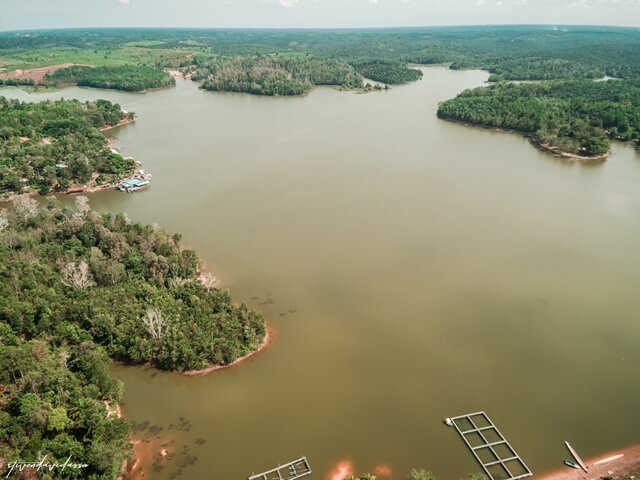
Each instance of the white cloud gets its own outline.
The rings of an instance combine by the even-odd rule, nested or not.
[[[0,30],[32,28],[95,26],[158,26],[251,27],[361,27],[490,24],[541,24],[562,25],[573,24],[586,25],[595,24],[640,27],[640,0],[482,0],[359,0],[24,0],[0,0],[0,5],[12,3],[11,15],[0,15]]]
[[[640,0],[598,0],[595,2],[599,5],[612,5],[627,6],[640,7]]]
[[[297,6],[299,4],[300,0],[261,0],[265,3],[275,5],[286,8],[293,8]]]

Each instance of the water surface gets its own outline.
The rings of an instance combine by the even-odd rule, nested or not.
[[[47,98],[109,99],[140,115],[135,123],[112,132],[124,153],[134,155],[154,177],[150,191],[132,195],[104,191],[90,197],[95,209],[127,212],[134,219],[180,232],[232,291],[235,298],[262,310],[277,334],[273,345],[241,366],[201,378],[188,378],[141,368],[114,368],[126,384],[125,411],[129,419],[163,427],[163,433],[198,458],[192,466],[152,471],[147,478],[240,479],[302,455],[308,456],[317,478],[321,480],[336,462],[350,458],[361,472],[386,462],[400,480],[413,467],[424,467],[452,480],[479,469],[457,435],[441,423],[442,418],[485,409],[535,472],[557,467],[566,456],[563,441],[569,439],[584,457],[638,441],[640,305],[640,157],[630,145],[615,144],[613,156],[603,165],[587,166],[562,162],[537,150],[518,135],[442,122],[435,117],[438,102],[485,81],[487,73],[429,68],[421,82],[363,96],[322,87],[302,98],[269,98],[202,91],[187,80],[179,80],[176,88],[137,95],[75,88],[35,95],[8,88],[0,93],[33,100]]]

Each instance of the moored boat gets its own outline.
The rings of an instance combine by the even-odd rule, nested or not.
[[[563,463],[568,466],[575,469],[580,469],[579,465],[570,460],[565,459]]]
[[[130,178],[123,181],[115,187],[117,190],[129,193],[135,192],[149,187],[150,185],[150,181],[145,179],[134,178]]]

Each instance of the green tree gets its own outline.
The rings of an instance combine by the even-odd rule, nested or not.
[[[414,469],[410,473],[407,478],[407,480],[436,480],[437,478],[432,472],[422,469]]]
[[[49,414],[47,421],[47,426],[48,430],[57,432],[65,430],[65,429],[69,423],[69,419],[65,407],[61,406],[52,409]]]

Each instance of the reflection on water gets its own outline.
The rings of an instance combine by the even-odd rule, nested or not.
[[[638,441],[640,386],[635,380],[640,359],[637,286],[640,282],[640,161],[630,145],[616,144],[613,157],[604,164],[589,167],[559,161],[537,150],[518,135],[468,127],[436,120],[437,103],[486,80],[486,73],[429,68],[422,81],[385,92],[357,95],[322,87],[303,98],[269,98],[199,91],[194,84],[179,80],[176,88],[141,95],[74,88],[34,96],[10,88],[2,92],[26,98],[105,97],[140,115],[137,122],[113,132],[125,154],[134,155],[154,177],[152,189],[135,195],[103,192],[90,197],[94,208],[127,211],[132,218],[181,232],[238,299],[262,310],[279,335],[267,350],[242,365],[204,377],[187,378],[136,368],[114,368],[126,385],[126,417],[165,429],[182,416],[192,427],[178,435],[197,460],[183,468],[181,478],[239,479],[306,454],[317,477],[324,479],[341,460],[348,459],[358,471],[389,465],[398,479],[417,466],[454,479],[479,469],[458,437],[441,423],[443,418],[485,409],[534,472],[557,467],[565,456],[563,441],[569,439],[584,457]],[[176,469],[163,468],[150,478],[169,479]]]

